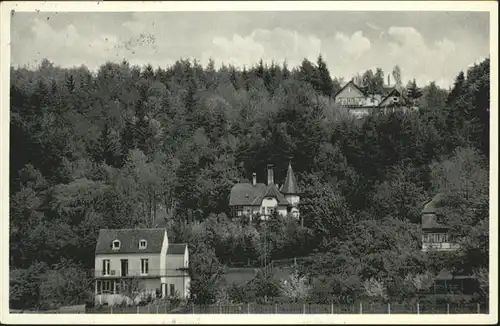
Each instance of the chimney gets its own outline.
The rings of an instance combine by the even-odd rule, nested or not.
[[[252,175],[253,179],[252,180],[252,184],[255,186],[257,182],[256,181],[256,173],[253,173]]]
[[[388,86],[390,86],[390,74],[388,74],[387,79]]]
[[[274,179],[273,166],[272,164],[268,164],[267,167],[268,184],[268,185],[273,184],[274,184]]]

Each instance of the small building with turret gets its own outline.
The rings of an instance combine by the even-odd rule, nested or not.
[[[285,181],[280,188],[274,183],[274,174],[273,165],[268,164],[267,169],[267,184],[257,183],[257,174],[253,172],[252,183],[239,183],[234,185],[231,190],[229,204],[231,211],[231,216],[233,219],[237,218],[248,217],[251,221],[255,216],[259,216],[262,220],[266,220],[276,212],[283,216],[292,216],[298,220],[300,217],[299,207],[300,199],[300,195],[297,181],[292,168],[291,163],[289,163]]]

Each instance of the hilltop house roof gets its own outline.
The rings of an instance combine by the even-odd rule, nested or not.
[[[286,177],[285,182],[281,188],[282,189],[280,189],[283,194],[297,194],[299,193],[299,189],[297,183],[292,167],[291,168],[291,163],[289,163]]]
[[[177,244],[172,243],[168,245],[167,254],[168,255],[184,255],[186,250],[187,244],[183,243]]]
[[[126,253],[160,253],[162,248],[163,242],[166,235],[166,229],[162,228],[154,228],[150,229],[100,229],[95,254],[112,254],[117,253],[121,254]],[[139,249],[139,240],[147,240],[147,247],[143,249]],[[119,249],[112,249],[112,243],[116,240],[120,241],[120,245]]]
[[[354,87],[365,96],[366,96],[366,92],[362,88],[355,84],[353,80],[352,79],[342,87],[334,94],[333,98],[336,98],[338,94],[342,92],[344,89],[350,85]]]

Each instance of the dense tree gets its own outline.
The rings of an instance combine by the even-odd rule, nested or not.
[[[487,266],[488,219],[489,79],[489,58],[459,74],[450,93],[431,83],[419,89],[412,80],[407,95],[419,101],[420,111],[376,116],[356,121],[328,99],[339,89],[343,79],[331,75],[322,56],[314,63],[305,58],[299,67],[288,67],[286,62],[266,64],[262,61],[241,70],[228,65],[217,69],[211,59],[206,67],[183,59],[168,68],[137,67],[125,62],[103,64],[94,75],[85,67],[62,69],[45,60],[36,70],[12,67],[10,93],[10,252],[12,305],[20,308],[51,301],[71,301],[67,291],[78,292],[86,287],[71,277],[93,269],[93,250],[99,229],[166,226],[173,240],[190,243],[193,284],[191,289],[197,302],[216,302],[224,264],[251,264],[315,253],[303,272],[311,278],[309,298],[323,303],[332,290],[338,300],[353,300],[382,285],[388,298],[409,295],[397,290],[405,284],[412,288],[411,277],[405,279],[404,268],[411,269],[413,279],[424,273],[422,266],[427,263],[418,253],[419,202],[443,189],[448,193],[450,214],[465,227],[452,226],[464,249],[449,263],[457,269],[467,265],[485,282],[484,271]],[[305,223],[275,217],[275,223],[252,224],[228,219],[228,195],[233,184],[257,173],[259,182],[264,182],[267,163],[274,163],[276,183],[284,180],[290,156],[302,190],[300,211]],[[384,86],[384,71],[377,69],[364,74],[369,93],[378,93]],[[272,294],[274,287],[261,286],[252,293]],[[400,85],[401,71],[397,66],[392,73]]]

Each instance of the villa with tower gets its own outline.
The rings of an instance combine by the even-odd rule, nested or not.
[[[246,217],[251,220],[256,216],[260,216],[260,219],[266,220],[276,211],[283,216],[291,216],[296,219],[300,218],[299,206],[300,200],[300,194],[296,179],[290,162],[289,163],[286,177],[284,183],[280,188],[275,184],[273,166],[268,163],[267,170],[267,185],[262,183],[257,183],[257,176],[254,172],[252,178],[252,183],[239,183],[234,185],[231,190],[229,204],[231,211],[231,216],[233,219]]]

